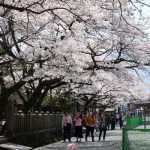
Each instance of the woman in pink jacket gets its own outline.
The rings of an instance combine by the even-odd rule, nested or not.
[[[82,120],[79,116],[79,114],[77,114],[74,119],[73,122],[74,122],[75,132],[75,136],[77,139],[77,143],[78,141],[79,138],[81,143],[81,138],[83,138],[82,131]]]

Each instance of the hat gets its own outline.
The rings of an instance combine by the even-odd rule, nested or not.
[[[78,146],[76,144],[72,143],[67,145],[67,149],[65,150],[78,150]]]

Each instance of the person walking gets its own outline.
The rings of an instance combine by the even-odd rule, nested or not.
[[[89,136],[89,132],[90,134],[91,132],[92,142],[94,142],[94,130],[96,121],[95,118],[94,114],[91,112],[89,114],[85,119],[86,124],[86,128],[85,141],[87,141],[87,137]]]
[[[96,121],[95,125],[96,131],[97,132],[99,132],[99,123],[101,118],[100,117],[100,113],[96,113],[95,117]]]
[[[74,122],[75,130],[75,137],[77,138],[77,142],[79,142],[78,140],[79,138],[81,143],[81,138],[83,138],[82,131],[82,120],[79,115],[80,114],[77,114],[74,119],[73,122]]]
[[[103,141],[105,141],[106,134],[107,128],[107,117],[106,119],[105,114],[102,114],[101,117],[99,125],[100,125],[99,128],[100,132],[99,133],[99,141],[101,141],[101,138],[103,132]]]
[[[122,115],[119,116],[119,121],[120,129],[122,129],[123,124]]]
[[[72,117],[67,113],[69,112],[65,111],[63,117],[62,118],[62,122],[63,136],[63,142],[66,142],[67,137],[68,139],[68,141],[71,142],[71,136],[70,135],[72,123]]]
[[[107,130],[111,129],[110,128],[110,118],[109,114],[106,115],[107,121]]]
[[[115,130],[115,118],[114,114],[111,114],[111,130]]]

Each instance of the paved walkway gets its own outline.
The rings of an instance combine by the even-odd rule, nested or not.
[[[82,142],[75,143],[76,139],[77,138],[73,137],[71,139],[72,143],[74,143],[78,144],[78,146],[79,150],[121,150],[121,145],[122,135],[121,137],[122,132],[117,126],[116,130],[111,130],[107,131],[106,136],[106,137],[105,141],[100,141],[99,143],[98,138],[99,132],[96,132],[95,139],[94,137],[95,141],[96,142],[92,142],[91,137],[88,137],[88,142],[85,142],[85,140],[83,137]],[[64,143],[61,141],[58,142],[41,147],[34,149],[37,150],[66,150],[66,148],[69,143],[69,142]]]

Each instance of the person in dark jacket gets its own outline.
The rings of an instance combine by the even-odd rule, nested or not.
[[[115,130],[115,118],[114,114],[111,114],[111,130]]]
[[[110,128],[110,117],[108,113],[106,117],[107,119],[107,130],[111,129]]]
[[[122,116],[120,114],[119,119],[120,130],[121,128],[122,130],[123,123]]]
[[[107,117],[106,119],[105,114],[102,114],[101,117],[99,125],[99,131],[100,129],[99,137],[99,141],[101,141],[101,138],[103,132],[103,141],[105,141],[106,134],[107,128]]]

